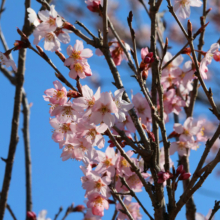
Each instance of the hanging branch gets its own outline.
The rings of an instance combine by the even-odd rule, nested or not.
[[[23,90],[22,103],[23,107],[23,111],[22,111],[24,116],[23,127],[22,131],[23,131],[24,144],[25,148],[25,164],[26,182],[26,214],[28,211],[32,211],[32,189],[31,166],[31,162],[30,143],[29,124],[30,113],[30,109],[26,95],[24,89]]]
[[[19,119],[20,115],[20,110],[22,99],[22,90],[24,79],[25,67],[26,53],[26,49],[23,48],[19,50],[18,68],[17,75],[17,81],[15,95],[14,109],[12,123],[11,135],[9,148],[5,171],[1,193],[0,208],[0,220],[3,220],[4,215],[7,202],[8,195],[10,184],[15,153],[17,144],[19,139],[18,134]],[[30,7],[30,0],[25,0],[25,18],[24,22],[23,31],[28,37],[29,35],[29,25],[27,9],[28,8]]]

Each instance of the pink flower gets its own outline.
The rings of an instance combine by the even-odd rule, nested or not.
[[[17,68],[15,62],[8,57],[8,56],[1,52],[0,53],[0,62],[1,64],[6,66],[7,67],[11,66],[14,71],[17,72]]]
[[[217,52],[219,48],[219,44],[217,43],[213,43],[215,44],[212,44],[210,48],[207,52],[205,56],[202,60],[200,64],[200,72],[203,79],[207,79],[207,75],[208,69],[207,65],[211,64],[213,58],[215,53]]]
[[[67,101],[67,92],[65,87],[63,87],[61,83],[57,80],[53,82],[55,89],[51,88],[52,89],[47,89],[44,93],[47,95],[43,97],[45,98],[43,99],[45,99],[52,103],[53,104],[64,105]]]
[[[199,131],[201,129],[201,125],[199,124],[198,126],[197,124],[193,119],[192,117],[188,117],[184,123],[183,125],[182,125],[178,123],[174,124],[174,131],[179,134],[180,134],[180,138],[182,138],[182,140],[193,142],[194,140],[193,135],[196,135]]]
[[[211,208],[206,216],[205,216],[200,213],[196,213],[196,217],[195,215],[196,220],[209,220],[210,217],[212,212],[212,210]],[[214,215],[213,218],[210,220],[214,220]]]
[[[110,94],[111,93],[105,92],[101,94],[100,98],[94,105],[92,109],[91,121],[95,123],[95,124],[99,124],[102,122],[103,122],[110,127],[112,127],[113,126],[115,122],[115,117],[110,113],[117,113],[118,111],[118,110]]]
[[[81,97],[74,99],[73,104],[74,102],[74,105],[83,109],[84,109],[91,111],[89,113],[93,112],[92,111],[92,108],[97,100],[100,98],[100,87],[98,88],[96,93],[94,94],[96,95],[93,95],[93,91],[86,85],[82,86],[82,89],[83,97]]]
[[[122,99],[122,96],[125,90],[123,87],[122,89],[116,90],[114,93],[115,97],[113,97],[113,99],[118,109],[118,111],[115,115],[119,122],[122,122],[126,120],[125,113],[127,113],[133,106],[133,104],[127,102]]]
[[[179,11],[179,16],[184,19],[185,19],[190,16],[190,6],[195,7],[201,7],[202,3],[202,1],[198,0],[175,0],[174,7],[174,11]]]
[[[88,198],[87,207],[92,209],[92,213],[95,215],[102,216],[104,216],[104,209],[108,210],[109,208],[109,204],[107,200],[101,195],[99,193],[95,192],[96,193],[92,193],[88,195]]]
[[[101,125],[97,126],[93,124],[89,124],[82,126],[82,133],[81,135],[85,137],[89,143],[90,142],[93,145],[91,146],[96,146],[101,149],[102,148],[104,147],[105,140],[101,133],[103,133],[107,130],[108,126],[106,124],[102,123]]]
[[[157,175],[158,175],[158,179],[157,183],[162,183],[169,179],[173,177],[173,175],[171,173],[167,172],[160,171]]]
[[[61,155],[63,161],[64,161],[70,158],[75,159],[79,161],[80,161],[84,158],[85,154],[90,147],[91,149],[91,143],[89,143],[86,139],[82,138],[75,138],[77,137],[67,140],[69,141],[65,143],[65,148],[63,149],[63,153]]]
[[[147,101],[142,95],[143,94],[138,93],[132,97],[132,102],[134,105],[136,110],[139,117],[141,117],[141,122],[144,124],[149,124],[149,120],[151,119],[151,110],[149,105]]]
[[[90,11],[95,12],[99,12],[100,10],[101,0],[88,0],[84,2],[87,4],[87,7]]]
[[[63,23],[62,20],[62,19],[58,14],[55,9],[55,6],[53,5],[50,6],[50,11],[47,10],[39,11],[38,14],[42,23],[40,23],[37,27],[38,30],[43,31],[43,30],[46,31],[50,32],[51,31],[55,31],[57,27],[61,27]]]
[[[54,32],[51,32],[47,30],[40,30],[36,28],[33,33],[34,37],[34,45],[38,45],[41,39],[45,38],[44,41],[44,49],[49,51],[53,52],[57,50],[61,50],[60,47],[60,42],[58,38],[57,37]]]
[[[93,172],[87,172],[86,175],[87,179],[88,179],[86,183],[83,188],[86,189],[85,197],[86,197],[90,194],[96,192],[100,193],[100,194],[106,198],[110,197],[110,191],[108,186],[111,182],[111,180],[108,174],[106,176],[102,177],[101,177]]]
[[[71,70],[72,69],[76,61],[80,61],[82,60],[86,61],[86,59],[91,57],[93,54],[91,50],[89,49],[84,49],[83,42],[80,40],[76,40],[76,44],[72,47],[70,44],[67,48],[67,53],[69,57],[69,58],[66,59],[64,63],[65,66],[70,66]]]
[[[113,39],[111,43],[111,46],[109,50],[110,50],[111,54],[111,55],[116,66],[121,64],[121,62],[123,59],[127,60],[127,59],[126,55],[125,55],[123,50],[120,45],[117,41],[116,39]],[[127,43],[123,42],[124,45],[127,51],[130,51],[130,47]]]
[[[115,172],[115,164],[118,157],[115,153],[114,149],[108,146],[105,153],[100,151],[98,151],[98,158],[99,163],[95,170],[96,171],[99,173],[103,173],[107,171],[108,171],[112,174],[110,175],[113,176]]]
[[[190,178],[191,174],[189,173],[185,173],[185,171],[183,171],[179,177],[178,180],[186,180]]]
[[[30,13],[28,15],[28,19],[30,22],[32,24],[36,27],[37,26],[41,23],[40,22],[35,11],[31,8],[27,8],[27,12]]]
[[[131,196],[126,196],[124,200],[124,203],[129,212],[132,216],[134,220],[137,220],[142,219],[142,215],[140,213],[140,205],[137,203],[133,203],[131,202],[132,198]],[[120,211],[121,210],[123,210],[123,208],[119,202],[116,206],[116,208],[119,212],[118,218],[116,219],[121,220],[129,219],[128,218],[128,216]]]
[[[69,77],[73,79],[76,79],[78,75],[81,79],[87,78],[85,77],[87,76],[91,76],[92,74],[89,64],[85,61],[81,60],[82,61],[77,61],[72,64],[72,67],[69,73]]]
[[[89,208],[84,216],[83,220],[101,220],[101,217],[96,215],[93,215],[91,209]]]
[[[131,166],[128,162],[123,156],[119,156],[117,161],[116,164],[116,165],[118,172],[121,176],[125,175],[127,176],[131,176],[133,173],[132,169],[131,171]],[[130,150],[126,152],[127,156],[131,159],[130,157],[133,155],[133,151],[131,150]]]

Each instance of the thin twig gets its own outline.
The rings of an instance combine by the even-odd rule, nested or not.
[[[108,4],[108,0],[103,0],[103,43],[104,47],[107,47],[108,45],[108,18],[107,14]]]
[[[215,214],[220,208],[220,201],[215,201],[215,203],[214,208],[213,208],[210,216],[208,220],[212,220]]]
[[[74,211],[74,207],[72,203],[67,209],[63,218],[61,219],[64,220],[65,220],[68,215]]]
[[[58,213],[55,215],[54,220],[56,220],[62,211],[63,209],[62,205],[59,209]]]
[[[13,219],[13,220],[17,220],[10,206],[7,204],[6,208],[7,208]]]
[[[22,100],[23,110],[23,116],[24,114],[23,121],[23,130],[22,128],[24,141],[25,155],[25,165],[26,183],[26,212],[31,211],[32,211],[32,187],[31,168],[31,160],[30,143],[29,124],[30,113],[30,109],[26,95],[24,89],[23,90]]]
[[[120,180],[121,179],[122,184],[126,186],[126,188],[130,191],[130,195],[135,198],[138,203],[142,208],[146,215],[152,220],[155,220],[153,218],[146,209],[140,201],[133,190],[130,188],[125,179],[126,178],[122,178],[121,176]]]
[[[123,208],[125,210],[123,210],[126,215],[127,215],[130,220],[134,220],[134,219],[129,211],[125,205],[122,199],[121,200],[121,196],[117,194],[117,192],[114,188],[110,187],[112,195],[114,196],[112,197],[115,197],[119,202]]]

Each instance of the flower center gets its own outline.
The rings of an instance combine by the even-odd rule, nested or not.
[[[56,90],[56,92],[54,96],[56,96],[57,99],[63,99],[61,98],[65,97],[65,92],[61,90]]]
[[[50,26],[55,26],[56,24],[56,18],[54,18],[50,17],[48,21],[46,22],[49,23]]]
[[[54,35],[51,33],[47,33],[45,37],[48,41],[54,41]]]
[[[124,157],[121,161],[122,168],[123,167],[130,167],[130,165]]]
[[[95,182],[95,188],[97,188],[100,192],[101,187],[105,185],[103,184],[102,183],[100,178],[99,180]]]
[[[61,130],[62,128],[62,132],[66,132],[65,133],[72,130],[70,128],[70,123],[65,123],[63,124]]]
[[[112,163],[112,159],[110,158],[106,158],[103,162],[103,164],[107,167],[114,165]]]
[[[71,55],[72,58],[75,59],[80,59],[81,57],[80,58],[81,51],[73,51]]]
[[[143,114],[143,113],[145,109],[144,107],[140,106],[137,108],[138,113]]]
[[[102,105],[99,111],[104,115],[106,112],[109,112],[108,107],[106,105]]]
[[[74,68],[76,72],[83,72],[83,68],[82,64],[78,63],[76,63],[75,65],[74,63]]]

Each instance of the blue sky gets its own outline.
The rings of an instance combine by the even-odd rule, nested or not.
[[[31,51],[27,51],[27,57],[24,87],[27,95],[28,101],[34,103],[31,109],[30,128],[30,136],[32,163],[33,210],[37,213],[43,209],[48,210],[48,217],[53,219],[60,206],[63,206],[64,210],[72,203],[76,205],[84,203],[84,191],[81,186],[80,178],[83,174],[79,168],[80,163],[75,161],[69,160],[63,163],[60,157],[61,151],[58,145],[51,139],[52,133],[52,128],[49,123],[49,107],[42,97],[45,90],[53,87],[52,82],[56,80],[53,69],[43,60]],[[16,152],[8,201],[15,214],[18,219],[24,219],[25,215],[25,177],[24,154],[24,147],[21,129],[22,129],[23,117],[21,113],[19,131],[19,141]],[[4,76],[0,73],[0,83],[2,90],[0,98],[1,105],[0,112],[0,117],[1,125],[0,132],[1,140],[0,157],[6,158],[7,157],[11,128],[11,122],[15,89]],[[14,41],[20,38],[16,31],[16,27],[23,28],[24,6],[23,1],[12,1],[7,0],[5,7],[6,9],[1,18],[1,26],[9,47],[13,47]],[[194,196],[198,211],[205,215],[207,214],[209,209],[213,207],[214,201],[220,199],[219,179],[213,173],[204,184],[203,189],[198,191]],[[110,91],[114,92],[115,88],[110,83],[113,79],[105,61],[103,57],[98,58],[95,54],[89,61],[92,71],[98,73],[103,82],[102,91]],[[125,82],[125,86],[130,95],[130,89],[134,89],[134,93],[139,92],[138,86],[134,79],[129,76],[133,74],[124,61],[123,65],[118,68]],[[205,145],[201,145],[200,149],[196,152],[191,152],[190,159],[190,167],[191,173],[195,169]],[[49,56],[63,74],[68,77],[68,70],[54,53],[46,52]],[[145,192],[137,194],[138,196],[153,216],[153,212],[150,200]],[[199,116],[201,114],[208,118],[212,117],[206,107],[197,104],[195,110]],[[206,34],[207,39],[205,47],[206,51],[217,39],[217,35],[210,35]],[[5,166],[4,162],[0,161],[0,183],[2,184]],[[198,25],[199,15],[200,10],[195,10],[191,21]],[[112,204],[103,219],[106,220],[111,219],[114,209]],[[83,219],[82,214],[72,214],[65,219]],[[125,24],[128,12],[123,10],[119,16]],[[180,220],[185,220],[185,210],[184,207],[176,219]],[[32,8],[38,12],[40,6],[37,2],[33,1]],[[75,45],[76,36],[71,33],[71,45]],[[176,52],[178,49],[177,45],[173,43],[172,53]],[[182,191],[180,183],[176,198],[180,196]],[[5,220],[11,219],[11,217],[6,209]],[[66,56],[66,49],[67,45],[62,45],[62,51]],[[14,61],[17,61],[17,52],[13,52]],[[141,11],[142,19],[147,18],[143,11]],[[177,154],[172,159],[177,165]],[[166,126],[171,132],[172,126],[171,123]],[[82,81],[82,84],[90,84],[88,79],[86,82]],[[220,219],[220,213],[217,213],[216,219]],[[94,15],[88,11],[88,17]],[[169,14],[167,20],[173,19]],[[207,189],[217,193],[206,192]],[[211,26],[208,33],[213,32]],[[32,35],[29,41],[33,42]],[[145,215],[142,219],[148,219]],[[95,52],[90,46],[84,46],[90,48]],[[97,88],[92,87],[95,92]],[[1,44],[0,50],[3,51]],[[63,211],[61,216],[65,215]],[[128,8],[126,4],[125,9]]]

